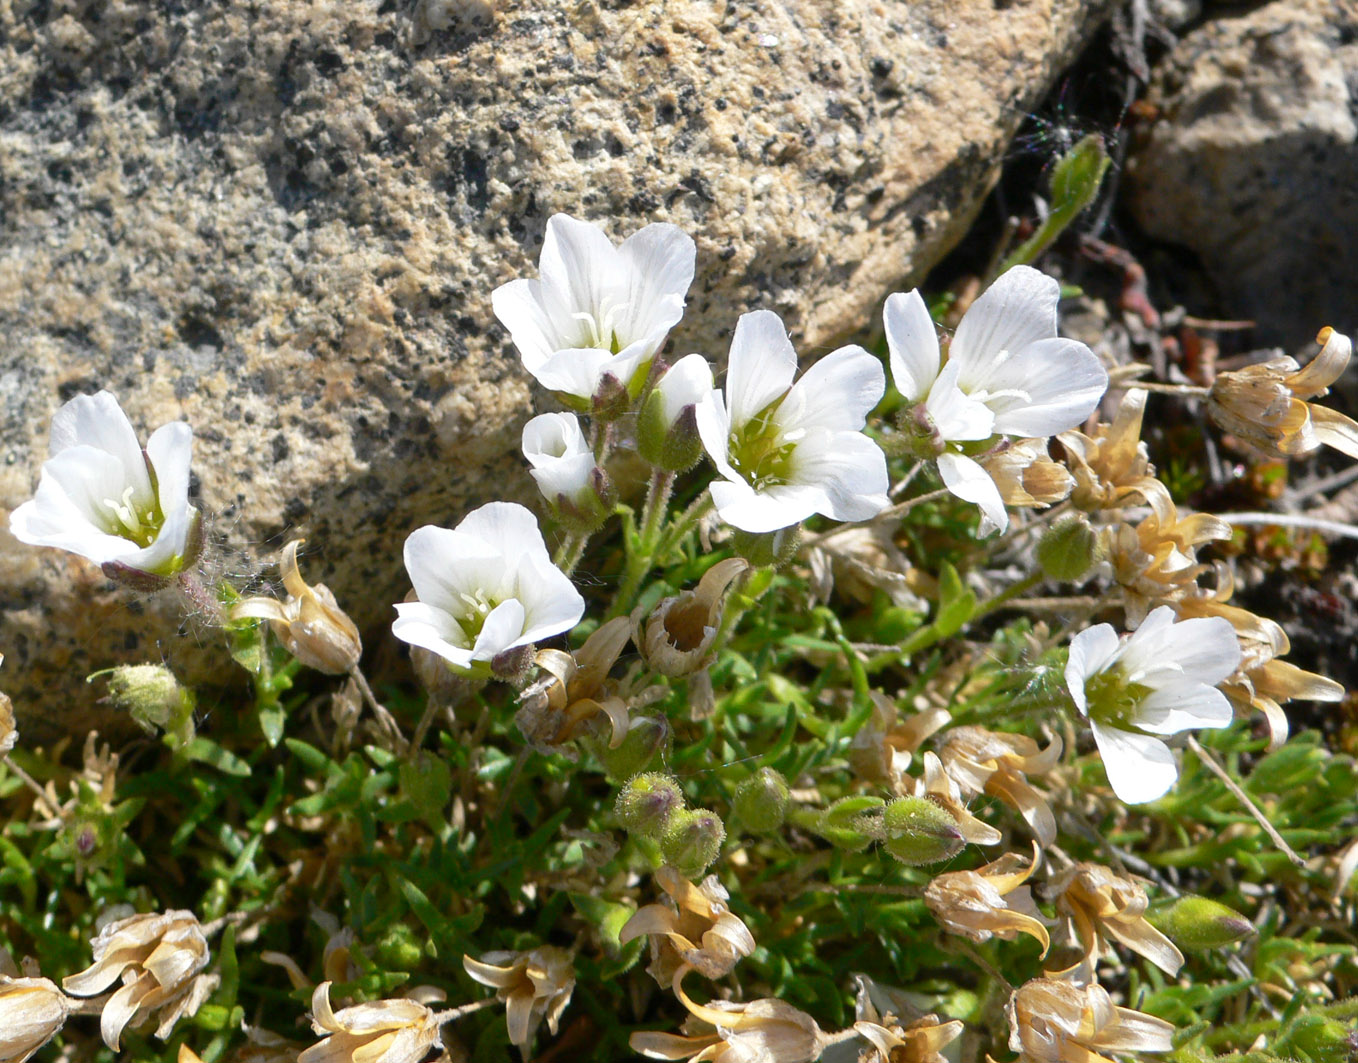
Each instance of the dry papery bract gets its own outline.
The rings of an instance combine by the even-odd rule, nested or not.
[[[1146,892],[1139,884],[1099,864],[1080,863],[1056,876],[1049,885],[1049,892],[1055,899],[1058,916],[1063,919],[1067,940],[1081,948],[1081,956],[1077,963],[1063,971],[1046,973],[1051,976],[1085,984],[1095,980],[1095,969],[1100,956],[1108,950],[1110,939],[1151,961],[1173,977],[1184,963],[1184,956],[1173,943],[1145,919],[1149,902]]]
[[[740,959],[753,952],[756,942],[745,923],[728,908],[729,894],[715,876],[709,876],[700,885],[694,885],[669,866],[663,866],[654,873],[654,879],[667,895],[665,903],[647,905],[639,909],[621,929],[618,940],[623,944],[645,935],[649,937],[651,961],[648,971],[663,988],[669,986],[680,969],[687,965],[707,979],[718,979],[730,973]]]
[[[312,1029],[324,1038],[299,1054],[296,1063],[420,1063],[433,1047],[441,1047],[439,1026],[432,1011],[427,1006],[410,999],[389,999],[357,1004],[334,1012],[329,997],[331,982],[322,982],[314,991],[312,1001]]]
[[[530,951],[497,951],[485,954],[479,961],[464,955],[464,968],[473,979],[496,990],[497,998],[506,1003],[506,1019],[511,1043],[524,1049],[528,1045],[539,1023],[545,1021],[551,1034],[557,1033],[560,1016],[570,1002],[575,984],[572,953],[556,946],[541,946]]]
[[[983,462],[987,474],[993,479],[1006,506],[1021,508],[1045,508],[1068,497],[1075,483],[1074,478],[1066,466],[1051,460],[1047,439],[1043,438],[1017,439],[1009,445],[997,449],[995,453]]]
[[[1080,509],[1090,512],[1144,503],[1154,494],[1167,494],[1149,462],[1146,444],[1139,439],[1148,393],[1140,388],[1124,393],[1112,422],[1096,426],[1091,436],[1072,430],[1055,437],[1064,449],[1075,482],[1071,495],[1072,502]]]
[[[193,1015],[219,983],[216,974],[201,974],[210,959],[208,944],[196,917],[184,909],[135,915],[106,923],[92,942],[94,962],[91,968],[63,980],[64,991],[74,996],[89,997],[104,992],[121,979],[122,985],[102,1007],[101,1032],[106,1045],[118,1052],[121,1033],[129,1025],[138,1025],[158,1013],[157,1037],[166,1038],[179,1018]]]
[[[650,667],[660,674],[676,678],[689,675],[707,666],[721,621],[725,593],[730,585],[750,568],[749,563],[740,558],[730,558],[713,565],[700,579],[696,588],[661,600],[646,616],[641,609],[633,616],[634,640]]]
[[[854,772],[867,783],[887,783],[898,794],[910,792],[914,783],[906,773],[914,754],[927,739],[951,721],[950,713],[942,706],[928,705],[914,712],[903,711],[895,701],[879,691],[871,691],[872,713],[852,739],[849,755]]]
[[[1009,853],[976,870],[948,872],[937,875],[925,889],[924,900],[942,926],[977,943],[982,943],[994,937],[1012,941],[1020,934],[1030,935],[1041,944],[1044,956],[1050,945],[1048,931],[1025,883],[1038,867],[1040,856],[1035,844],[1031,862],[1024,868],[1021,855]]]
[[[1174,1026],[1164,1020],[1113,1004],[1108,992],[1096,983],[1082,988],[1065,981],[1041,978],[1028,982],[1015,991],[1006,1008],[1011,1028],[1009,1046],[1026,1063],[1114,1063],[1105,1053],[1165,1052],[1171,1049]]]
[[[996,828],[974,816],[969,810],[958,782],[948,773],[938,755],[929,750],[922,757],[923,770],[920,776],[913,779],[913,796],[928,799],[949,812],[956,821],[962,837],[968,843],[980,845],[999,844],[1003,834]]]
[[[1197,577],[1211,567],[1198,561],[1196,548],[1207,543],[1231,538],[1231,527],[1227,522],[1209,514],[1196,513],[1181,517],[1167,493],[1152,492],[1147,496],[1151,511],[1135,525],[1121,523],[1107,529],[1105,547],[1115,582],[1120,586],[1128,625],[1134,628],[1157,604],[1170,604],[1195,591]]]

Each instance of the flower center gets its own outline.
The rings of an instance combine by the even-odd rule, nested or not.
[[[1092,675],[1085,682],[1085,693],[1089,717],[1103,724],[1120,730],[1136,732],[1141,731],[1136,722],[1140,703],[1152,692],[1150,687],[1129,681],[1120,669],[1115,668]]]
[[[581,346],[591,348],[606,350],[613,354],[619,353],[624,345],[617,334],[617,325],[625,309],[624,304],[616,303],[606,295],[601,300],[595,313],[584,311],[573,313],[572,317],[581,323],[583,331]]]
[[[111,514],[107,529],[109,533],[132,541],[143,547],[149,546],[155,539],[165,519],[157,498],[150,507],[139,510],[133,497],[134,488],[128,485],[118,500],[106,498],[101,501]]]
[[[797,443],[804,434],[801,430],[786,432],[775,416],[782,401],[781,397],[768,406],[756,416],[731,434],[728,445],[731,465],[756,491],[790,482],[794,469],[794,455]]]
[[[459,597],[467,608],[461,617],[457,617],[457,622],[468,641],[469,646],[473,645],[481,632],[489,613],[499,604],[490,600],[483,591],[478,590],[475,594],[460,593]]]

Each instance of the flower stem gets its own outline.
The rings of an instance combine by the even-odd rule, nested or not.
[[[25,770],[14,761],[12,757],[6,754],[3,759],[4,766],[16,775],[34,794],[37,802],[50,818],[61,818],[61,812],[52,805],[49,797],[38,782]]]
[[[406,741],[399,725],[393,716],[376,698],[368,682],[359,668],[355,666],[350,673],[366,701],[372,709],[381,728],[397,749],[404,747],[408,755],[413,749]]]
[[[559,546],[554,561],[555,565],[567,576],[571,576],[582,556],[589,539],[589,534],[569,533]]]
[[[635,536],[627,536],[627,555],[623,574],[609,615],[610,619],[624,614],[630,607],[644,576],[653,568],[661,547],[663,519],[667,511],[675,475],[667,470],[655,469],[652,474],[642,512],[640,526]]]
[[[1200,745],[1194,736],[1188,735],[1187,745],[1204,765],[1221,781],[1226,788],[1246,809],[1255,819],[1273,843],[1291,862],[1300,867],[1305,867],[1305,860],[1292,849],[1261,811],[1209,752]]]
[[[497,996],[491,996],[481,1000],[472,1002],[450,1009],[436,1013],[433,1018],[434,1023],[440,1025],[457,1020],[465,1016],[502,1003]]]

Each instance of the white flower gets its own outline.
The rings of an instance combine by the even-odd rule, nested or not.
[[[696,250],[693,240],[676,226],[660,223],[645,226],[616,248],[599,228],[559,213],[548,221],[539,263],[540,280],[516,279],[492,292],[492,310],[511,335],[527,370],[545,387],[562,395],[590,400],[608,375],[636,394],[653,357],[683,313],[685,295],[694,277]]]
[[[733,335],[724,392],[713,390],[697,408],[698,430],[705,448],[724,479],[712,482],[711,493],[719,514],[729,524],[752,533],[770,532],[789,527],[817,512],[840,521],[866,520],[886,507],[888,480],[884,453],[860,430],[886,388],[881,363],[859,346],[845,346],[821,358],[794,384],[798,358],[778,315],[762,310],[741,315]]]
[[[544,497],[554,505],[561,496],[574,501],[583,492],[592,492],[592,476],[596,463],[577,418],[572,413],[547,413],[533,418],[523,427],[522,446],[525,457],[532,467],[530,472]]]
[[[969,307],[953,337],[944,363],[931,317],[917,290],[891,295],[885,303],[884,322],[892,372],[898,391],[915,406],[914,423],[926,451],[936,457],[941,478],[952,494],[981,506],[983,532],[1007,527],[1008,519],[998,488],[985,470],[968,452],[977,453],[995,436],[1046,437],[1077,426],[1089,416],[1107,388],[1107,374],[1092,351],[1083,342],[1057,337],[1058,282],[1030,267],[1015,266],[1000,277]]]
[[[44,463],[36,496],[13,511],[10,523],[11,534],[24,543],[68,550],[103,566],[110,575],[126,570],[162,577],[173,576],[192,560],[198,548],[198,510],[187,503],[193,431],[186,422],[172,422],[153,432],[144,451],[131,424],[111,393],[104,391],[75,397],[56,412],[51,423],[50,458]]]
[[[585,603],[568,577],[553,565],[535,518],[527,509],[514,503],[494,502],[473,511],[453,530],[430,526],[419,528],[406,539],[403,558],[419,601],[398,604],[393,630],[397,638],[440,655],[463,674],[488,675],[490,662],[501,653],[571,629],[582,617]]]
[[[1119,640],[1112,626],[1100,623],[1073,638],[1064,677],[1080,713],[1088,717],[1112,787],[1119,799],[1132,804],[1149,802],[1165,794],[1177,780],[1178,768],[1170,748],[1157,736],[1174,734],[1195,728],[1221,728],[1230,724],[1233,713],[1228,699],[1214,686],[1237,671],[1242,655],[1230,621],[1219,617],[1175,621],[1173,607],[1163,605],[1150,613],[1135,632]]]

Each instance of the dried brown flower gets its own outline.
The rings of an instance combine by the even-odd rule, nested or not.
[[[850,762],[856,774],[866,782],[889,783],[897,793],[909,792],[913,783],[905,774],[913,756],[923,742],[950,721],[951,717],[945,708],[932,706],[908,715],[903,715],[894,700],[873,689],[869,694],[874,706],[869,719],[853,738],[849,753]]]
[[[684,993],[681,982],[689,967],[677,971],[673,984],[674,992],[690,1013],[682,1035],[647,1031],[632,1034],[629,1043],[633,1050],[653,1058],[668,1060],[687,1060],[692,1063],[809,1063],[820,1057],[828,1040],[811,1016],[777,999],[765,998],[743,1003],[715,1001],[707,1005],[696,1004]]]
[[[1023,857],[1010,853],[974,871],[950,872],[938,875],[925,889],[924,900],[944,928],[980,943],[997,937],[1012,941],[1020,934],[1026,934],[1041,942],[1044,956],[1050,945],[1049,935],[1025,882],[1035,871],[1041,860],[1035,845],[1032,862],[1026,868],[1022,867]]]
[[[1056,840],[1056,822],[1045,797],[1028,782],[1026,773],[1045,774],[1059,762],[1063,747],[1060,737],[1054,737],[1044,751],[1034,740],[1022,735],[998,733],[976,726],[963,726],[949,731],[940,749],[940,755],[944,768],[965,794],[985,793],[996,797],[1018,811],[1029,825],[1044,848]]]
[[[1109,939],[1116,940],[1173,976],[1183,964],[1185,958],[1176,946],[1145,919],[1148,899],[1144,889],[1134,881],[1116,874],[1105,866],[1081,862],[1063,873],[1052,885],[1058,914],[1064,918],[1067,935],[1081,946],[1082,956],[1079,962],[1065,971],[1047,973],[1052,977],[1066,978],[1083,984],[1094,980],[1096,960],[1107,950]]]
[[[0,976],[0,1058],[7,1063],[23,1063],[60,1031],[73,1004],[49,979],[38,977],[18,977]]]
[[[0,755],[8,754],[17,743],[18,735],[16,720],[11,699],[4,693],[0,691]],[[3,664],[4,656],[0,653],[0,665]]]
[[[1323,348],[1304,369],[1290,356],[1218,374],[1207,396],[1207,412],[1219,426],[1270,455],[1284,458],[1306,456],[1327,445],[1358,459],[1358,423],[1332,409],[1312,404],[1306,400],[1323,396],[1346,369],[1353,353],[1350,338],[1327,326],[1316,338]]]
[[[362,644],[357,626],[339,606],[332,592],[323,584],[309,585],[301,578],[296,556],[303,539],[287,543],[280,555],[279,571],[288,596],[283,602],[267,597],[250,597],[237,602],[230,610],[231,619],[259,618],[268,620],[275,634],[286,649],[304,665],[327,674],[341,675],[351,672],[357,665],[362,653]]]
[[[1074,430],[1063,433],[1056,438],[1062,445],[1075,482],[1070,498],[1075,506],[1088,512],[1117,508],[1142,501],[1149,502],[1152,495],[1169,495],[1154,475],[1154,468],[1149,464],[1145,442],[1139,440],[1148,392],[1134,388],[1125,393],[1112,424],[1099,424],[1091,437]]]
[[[538,1023],[545,1020],[551,1033],[557,1033],[560,1016],[569,1003],[575,984],[572,956],[567,950],[553,946],[541,946],[525,952],[499,951],[488,953],[479,960],[463,956],[464,968],[474,980],[496,989],[496,996],[507,1005],[507,1023],[510,1041],[525,1050]]]
[[[210,958],[207,942],[197,918],[189,911],[173,910],[158,914],[141,914],[109,922],[91,942],[95,961],[91,967],[62,981],[65,990],[72,995],[86,997],[102,993],[121,978],[122,985],[103,1006],[100,1031],[107,1046],[118,1052],[121,1032],[130,1024],[137,1025],[159,1012],[156,1036],[164,1040],[180,1017],[193,1015],[218,984],[218,976],[201,974]]]
[[[686,964],[708,979],[721,978],[730,972],[741,958],[750,955],[756,943],[746,924],[728,908],[729,895],[714,875],[695,886],[670,866],[661,866],[653,876],[667,895],[666,903],[648,905],[639,909],[622,928],[618,939],[624,944],[644,935],[649,935],[652,961],[647,970],[662,987],[670,985],[676,972]]]
[[[640,610],[633,615],[634,639],[648,665],[658,673],[672,677],[686,676],[698,671],[710,663],[711,650],[720,626],[725,592],[730,584],[749,569],[749,563],[740,558],[729,558],[714,565],[704,573],[696,588],[662,600],[644,618]]]
[[[1106,546],[1114,578],[1121,586],[1128,625],[1137,626],[1155,605],[1172,604],[1195,590],[1197,577],[1210,567],[1197,561],[1196,550],[1198,546],[1211,541],[1231,538],[1231,526],[1227,522],[1209,514],[1196,513],[1181,517],[1167,493],[1152,492],[1146,497],[1152,511],[1135,526],[1123,523],[1111,528]]]
[[[358,1004],[334,1012],[329,999],[330,981],[316,986],[312,999],[312,1023],[314,1031],[326,1036],[297,1055],[297,1063],[419,1063],[433,1047],[441,1047],[440,1030],[434,1013],[423,1004],[407,999],[390,999]]]
[[[1104,1053],[1161,1052],[1171,1050],[1174,1027],[1168,1022],[1112,1003],[1107,991],[1095,984],[1082,988],[1069,983],[1041,977],[1027,983],[1015,991],[1006,1008],[1011,1028],[1009,1046],[1027,1063],[1114,1063]]]
[[[964,1024],[959,1021],[942,1022],[935,1014],[920,1014],[902,999],[902,992],[877,983],[864,975],[856,975],[858,990],[856,998],[856,1020],[853,1029],[873,1046],[875,1053],[858,1055],[858,1063],[947,1063],[941,1050],[961,1034]]]
[[[1042,438],[1017,439],[982,462],[987,472],[994,481],[1005,504],[1009,506],[1032,508],[1043,508],[1068,497],[1076,481],[1066,467],[1050,459],[1047,440]]]
[[[542,750],[555,750],[581,733],[582,729],[601,714],[607,718],[611,727],[610,747],[615,748],[621,744],[629,729],[628,704],[608,685],[608,676],[631,635],[628,618],[618,617],[602,625],[592,633],[580,649],[572,653],[551,649],[538,651],[533,661],[549,675],[527,688],[521,697],[521,707],[515,717],[516,724],[531,744]]]

